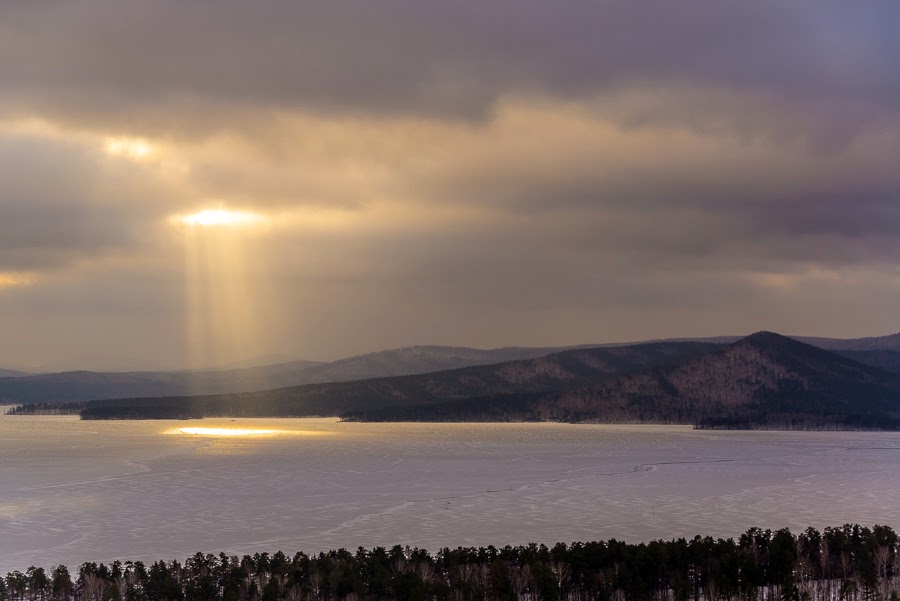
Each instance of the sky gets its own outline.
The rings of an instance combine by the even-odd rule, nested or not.
[[[853,337],[900,332],[900,3],[819,0],[550,2],[534,0],[427,2],[420,0],[343,1],[1,0],[0,19],[0,368],[164,369],[216,365],[262,357],[328,359],[417,343],[473,346],[552,345],[746,333],[767,329],[789,334]]]

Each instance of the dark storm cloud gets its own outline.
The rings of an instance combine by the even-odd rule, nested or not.
[[[217,119],[240,108],[320,111],[387,115],[408,114],[456,118],[484,118],[500,96],[535,93],[576,99],[627,86],[696,86],[771,94],[788,103],[816,102],[825,119],[843,118],[837,129],[861,127],[900,105],[900,84],[893,61],[900,51],[896,26],[900,12],[897,3],[795,2],[630,1],[549,3],[537,0],[485,3],[472,0],[439,3],[408,0],[329,2],[214,2],[138,1],[30,2],[11,0],[0,6],[0,68],[3,104],[10,113],[37,111],[119,127],[218,128]]]

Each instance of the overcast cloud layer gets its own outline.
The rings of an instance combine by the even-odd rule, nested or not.
[[[287,2],[89,0],[77,2],[0,2],[0,332],[0,367],[154,368],[212,364],[271,354],[324,359],[407,344],[542,345],[749,332],[760,329],[824,336],[879,335],[900,329],[900,70],[900,5],[894,2],[571,2]],[[211,207],[251,212],[262,221],[246,228],[191,228],[173,219]]]

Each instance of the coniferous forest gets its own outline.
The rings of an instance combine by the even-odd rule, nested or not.
[[[890,527],[846,525],[818,531],[811,527],[799,534],[753,528],[736,539],[695,538],[632,544],[615,540],[570,544],[444,549],[432,554],[424,550],[402,547],[331,551],[315,555],[274,553],[238,556],[197,554],[183,561],[87,563],[71,570],[63,565],[49,571],[36,567],[10,573],[0,581],[0,601],[208,601],[455,600],[551,601],[614,600],[628,601],[709,600],[891,600],[900,598],[900,551],[897,534]]]

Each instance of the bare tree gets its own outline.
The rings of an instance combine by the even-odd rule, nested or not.
[[[425,561],[417,562],[414,567],[415,572],[424,583],[429,584],[433,582],[434,578],[434,569],[432,565]]]
[[[562,562],[552,562],[551,569],[556,578],[558,589],[563,597],[563,598],[567,598],[566,589],[566,585],[568,584],[571,573],[570,565]]]
[[[518,598],[527,601],[530,599],[529,594],[532,588],[532,577],[530,569],[527,565],[522,566],[514,565],[510,567],[510,580]]]
[[[84,585],[85,601],[102,601],[105,592],[107,587],[107,582],[102,578],[93,572],[88,571],[83,574],[82,580]]]
[[[309,581],[312,588],[312,593],[315,599],[319,599],[321,594],[321,587],[324,579],[320,572],[316,571],[311,574],[309,578]]]
[[[303,601],[303,592],[297,585],[293,585],[285,591],[284,597],[284,601]]]

